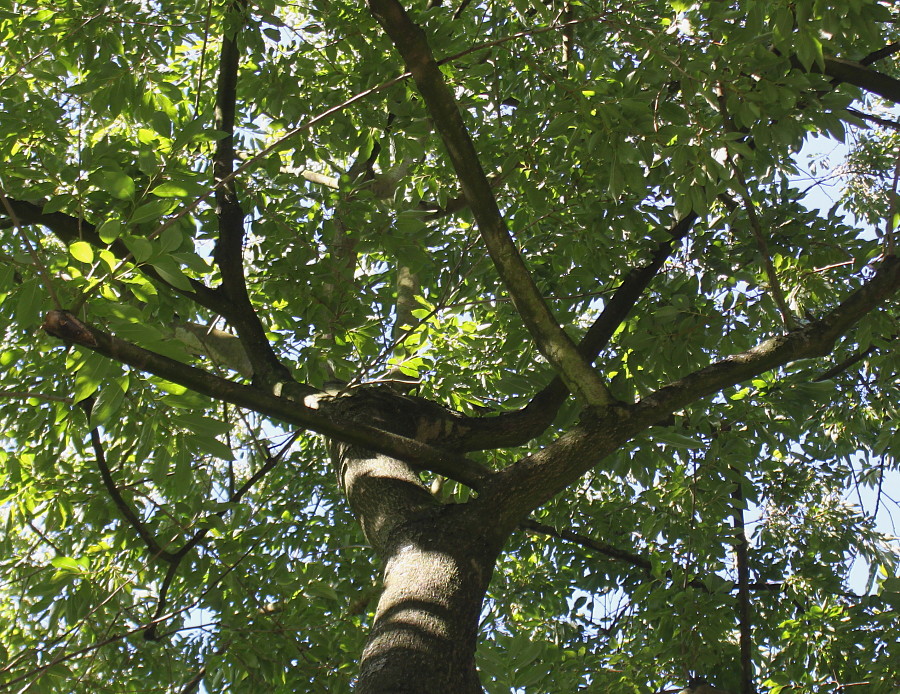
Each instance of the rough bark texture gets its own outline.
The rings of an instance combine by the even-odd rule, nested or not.
[[[335,444],[331,447],[338,479],[368,539],[382,563],[384,589],[378,603],[375,620],[363,655],[357,689],[361,694],[402,693],[470,694],[482,691],[475,664],[478,620],[483,600],[504,536],[488,518],[484,504],[474,501],[466,505],[442,504],[430,493],[410,464],[354,446]],[[418,423],[392,404],[386,393],[371,394],[364,391],[341,399],[332,406],[347,418],[371,421],[402,436],[415,436]]]
[[[465,694],[482,692],[475,664],[478,619],[498,548],[494,538],[484,536],[482,528],[474,527],[469,516],[452,507],[443,507],[438,511],[398,528],[391,536],[392,544],[384,557],[384,591],[379,601],[374,624],[363,655],[357,691],[363,694],[391,692]]]

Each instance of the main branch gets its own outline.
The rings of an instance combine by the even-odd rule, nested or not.
[[[608,405],[614,401],[603,381],[588,361],[580,354],[573,341],[556,320],[536,286],[512,239],[452,92],[432,54],[423,30],[411,20],[397,0],[369,0],[370,11],[395,44],[413,78],[440,135],[477,223],[479,231],[490,256],[516,308],[539,350],[562,378],[569,389],[587,405]]]
[[[544,449],[497,473],[483,493],[483,497],[495,499],[500,523],[511,530],[529,513],[575,482],[601,460],[668,415],[702,398],[793,361],[827,355],[837,339],[851,329],[860,318],[881,305],[900,289],[900,259],[890,255],[870,280],[854,291],[835,308],[820,319],[782,335],[766,340],[747,351],[730,356],[660,388],[634,405],[618,405],[590,410],[579,424]]]
[[[285,389],[291,391],[291,397],[275,395],[265,389],[235,383],[207,372],[129,343],[82,321],[68,311],[50,311],[42,327],[49,334],[66,342],[80,345],[122,363],[181,385],[203,395],[248,409],[347,443],[356,444],[370,450],[381,452],[461,482],[475,489],[479,489],[491,473],[479,464],[461,455],[444,451],[414,439],[398,435],[358,422],[347,422],[328,416],[327,403],[315,389],[295,383],[285,384]],[[315,407],[304,403],[304,396],[313,397]]]
[[[557,375],[522,409],[492,417],[468,418],[459,428],[465,430],[456,443],[462,450],[478,450],[484,448],[520,446],[543,433],[552,423],[570,392],[562,379]],[[586,360],[593,361],[608,344],[616,330],[629,315],[651,282],[680,243],[687,235],[698,217],[692,212],[668,229],[670,236],[659,243],[648,262],[628,271],[598,317],[586,332],[577,348]]]

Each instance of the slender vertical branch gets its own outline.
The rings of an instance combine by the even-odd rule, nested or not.
[[[219,233],[213,256],[222,276],[221,291],[235,309],[228,315],[245,348],[253,368],[255,381],[264,384],[290,378],[288,371],[278,360],[266,336],[264,328],[249,299],[243,264],[243,254],[245,213],[240,203],[234,167],[235,153],[235,130],[237,107],[237,89],[240,57],[239,36],[246,20],[247,7],[243,0],[236,0],[226,14],[224,33],[220,55],[215,114],[216,128],[227,134],[218,141],[214,157],[215,194]]]
[[[420,306],[416,300],[416,295],[421,290],[418,276],[409,266],[398,259],[396,267],[395,287],[396,287],[395,320],[392,330],[391,341],[395,346],[395,357],[402,361],[406,357],[410,356],[408,351],[403,344],[404,339],[410,332],[410,327],[416,325],[417,321],[412,312]],[[392,368],[388,378],[398,381],[408,381],[411,387],[415,380],[407,376],[398,368]]]
[[[752,232],[762,259],[772,296],[783,322],[784,327],[788,331],[796,327],[796,322],[788,306],[775,269],[772,260],[766,237],[752,201],[746,178],[734,158],[728,155],[727,160],[738,183],[738,193],[745,209]],[[747,128],[737,128],[726,107],[725,88],[719,83],[716,88],[718,106],[724,128],[728,132],[739,132],[747,136]]]
[[[573,22],[574,14],[572,3],[567,0],[564,4],[561,16],[563,25],[562,34],[562,61],[567,70],[569,70],[574,56],[574,34],[575,26]]]
[[[743,492],[740,481],[733,493],[733,525],[735,532],[735,552],[738,581],[737,609],[738,615],[740,657],[741,673],[741,694],[753,694],[755,690],[753,682],[752,633],[750,594],[750,576],[748,550],[749,545],[745,529],[744,508],[745,504]]]
[[[396,341],[404,331],[404,326],[412,326],[415,321],[412,311],[416,309],[418,305],[414,298],[419,290],[419,282],[418,275],[406,264],[398,263],[396,274],[396,319],[393,329],[392,339]]]
[[[376,143],[370,150],[360,149],[347,171],[347,176],[353,187],[349,192],[339,192],[336,199],[333,217],[333,232],[326,242],[329,259],[329,278],[321,287],[330,313],[327,329],[322,336],[323,342],[333,347],[336,334],[340,331],[341,316],[348,303],[354,277],[358,262],[357,237],[348,233],[348,227],[344,220],[346,204],[354,197],[360,186],[371,185],[374,179],[373,166],[380,151],[380,145]],[[331,360],[327,360],[324,364],[329,380],[336,377],[335,366]]]
[[[203,32],[203,38],[199,61],[195,73],[195,78],[196,90],[194,108],[195,116],[199,115],[201,95],[203,90],[202,86],[204,79],[204,74],[205,62],[209,39],[213,4],[212,0],[207,0],[207,8]]]
[[[756,241],[758,249],[762,259],[772,296],[783,322],[785,329],[790,330],[797,326],[793,315],[788,306],[772,260],[767,240],[755,208],[749,194],[749,188],[741,170],[732,161],[732,167],[740,186],[739,194],[743,203],[753,235]]]

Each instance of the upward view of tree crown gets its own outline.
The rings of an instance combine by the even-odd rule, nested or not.
[[[565,1],[371,0],[364,2],[0,0],[0,597],[0,692],[335,692],[436,694],[676,691],[700,676],[726,692],[896,692],[900,687],[900,549],[874,519],[893,504],[884,482],[897,472],[900,119],[900,10],[888,0]],[[814,136],[846,145],[839,198],[822,210],[798,152]]]

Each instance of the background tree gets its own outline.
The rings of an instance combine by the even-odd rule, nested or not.
[[[848,486],[877,488],[896,465],[897,313],[897,121],[877,104],[900,101],[898,13],[892,3],[761,0],[603,3],[346,3],[40,2],[0,3],[0,245],[3,573],[0,634],[4,691],[453,692],[655,691],[701,676],[730,691],[830,691],[865,682],[867,692],[897,691],[899,593],[896,547],[844,493]],[[798,149],[813,132],[844,140],[850,131],[855,148],[847,205],[862,222],[810,210],[792,185]],[[873,572],[862,595],[848,587],[848,566],[857,557]]]

